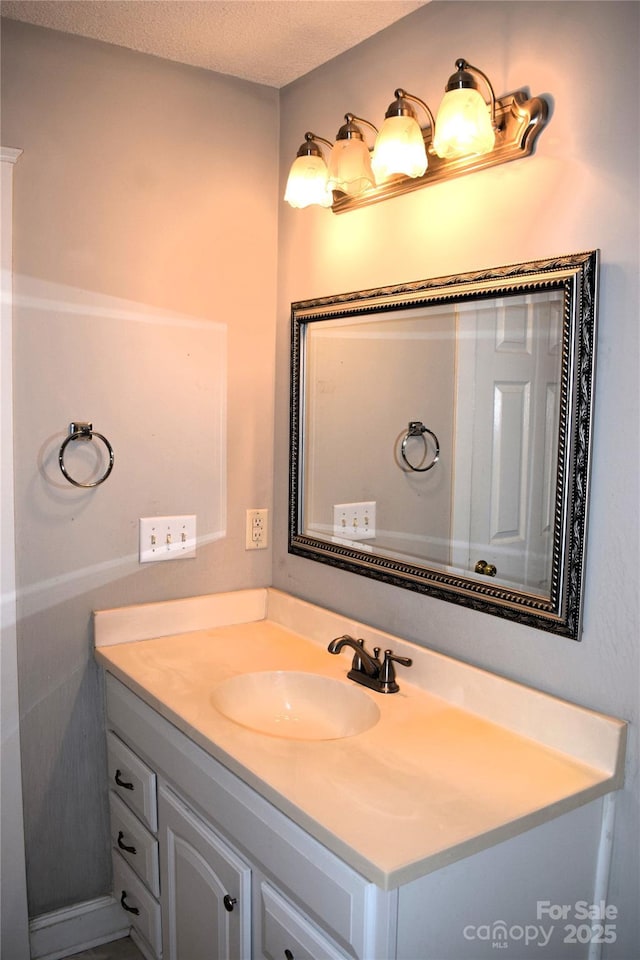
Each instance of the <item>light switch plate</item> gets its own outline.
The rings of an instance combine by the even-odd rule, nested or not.
[[[171,516],[139,518],[139,563],[163,561],[167,560],[192,558],[196,556],[196,515],[185,515],[181,516]]]
[[[337,504],[333,505],[333,532],[335,536],[348,540],[356,540],[373,539],[376,535],[376,501],[371,501]]]

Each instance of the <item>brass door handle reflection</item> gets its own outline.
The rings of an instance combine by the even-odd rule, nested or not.
[[[475,572],[484,575],[494,577],[497,573],[497,569],[495,565],[489,563],[485,560],[479,560],[475,566]]]

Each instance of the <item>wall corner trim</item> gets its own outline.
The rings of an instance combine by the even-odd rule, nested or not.
[[[22,154],[23,153],[22,149],[4,147],[0,147],[0,162],[7,162],[16,163]]]

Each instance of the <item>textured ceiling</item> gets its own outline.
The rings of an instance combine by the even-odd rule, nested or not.
[[[428,2],[424,0],[252,0],[118,0],[1,0],[0,11],[3,16],[87,37],[279,88],[324,63]]]

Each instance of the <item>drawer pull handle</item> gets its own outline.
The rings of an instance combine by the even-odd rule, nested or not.
[[[138,916],[140,912],[138,908],[129,906],[126,902],[126,898],[127,894],[123,889],[120,900],[121,905],[126,911],[131,913]]]
[[[136,850],[135,846],[126,845],[123,841],[124,835],[123,831],[119,831],[117,839],[117,844],[120,849],[135,855],[137,851]]]
[[[134,789],[133,783],[122,780],[121,773],[120,769],[117,769],[115,775],[115,781],[117,785],[125,789],[130,790]]]
[[[295,960],[294,955],[288,948],[284,950],[284,954],[285,960]]]
[[[228,894],[226,894],[223,899],[223,903],[225,908],[228,912],[233,912],[234,906],[237,902],[237,898],[233,898]]]

